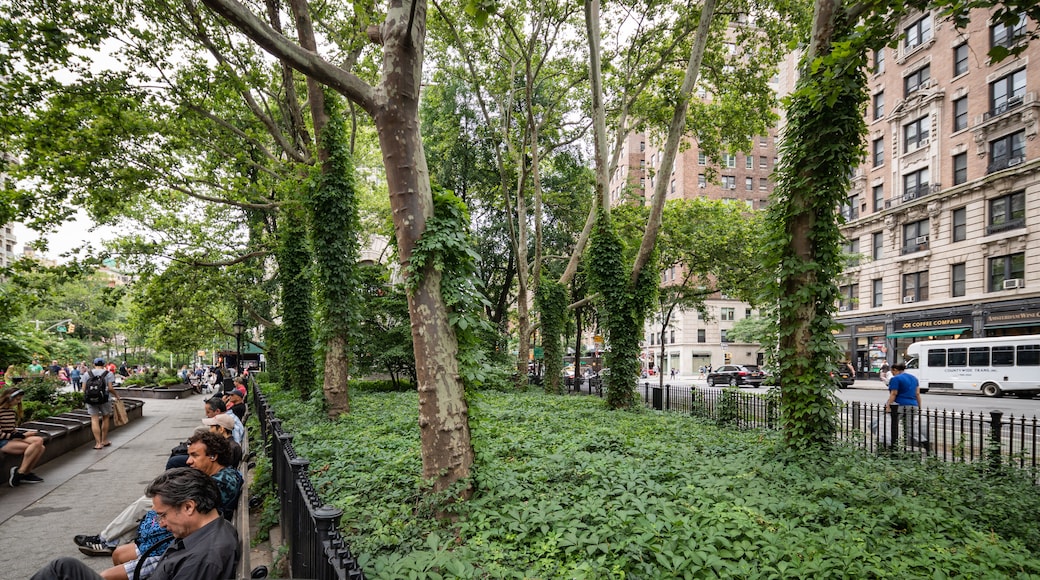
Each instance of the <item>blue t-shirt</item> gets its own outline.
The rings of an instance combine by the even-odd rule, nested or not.
[[[918,380],[913,375],[903,372],[897,375],[893,375],[889,382],[888,387],[890,391],[897,391],[897,395],[894,402],[899,405],[904,406],[917,406],[917,400]]]

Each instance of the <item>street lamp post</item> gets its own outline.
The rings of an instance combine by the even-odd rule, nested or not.
[[[123,363],[126,364],[127,362],[127,354],[128,342],[129,342],[127,338],[124,338],[124,352]]]
[[[235,367],[236,371],[236,376],[240,375],[242,370],[241,359],[241,338],[246,326],[244,321],[239,319],[233,323],[233,328],[236,338],[236,363]]]

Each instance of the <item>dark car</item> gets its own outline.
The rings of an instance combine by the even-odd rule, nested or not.
[[[745,385],[760,386],[765,379],[765,374],[757,365],[724,365],[712,370],[707,376],[708,385],[715,386],[722,384],[734,387]]]
[[[847,366],[841,364],[838,369],[832,372],[831,376],[838,379],[840,383],[840,388],[846,388],[855,383],[855,376]]]

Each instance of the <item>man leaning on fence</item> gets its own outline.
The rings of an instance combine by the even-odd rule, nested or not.
[[[894,403],[900,406],[911,406],[920,408],[922,405],[918,379],[912,375],[905,372],[907,366],[903,363],[894,363],[891,368],[892,376],[888,383],[889,397],[886,403],[886,411],[890,410],[891,405]]]

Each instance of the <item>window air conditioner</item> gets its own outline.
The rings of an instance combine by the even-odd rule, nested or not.
[[[1007,105],[1009,108],[1020,104],[1024,101],[1022,96],[1016,96],[1009,99],[1008,98]]]
[[[902,300],[903,303],[912,303],[916,301],[915,297],[913,296],[904,296]]]
[[[704,189],[706,186],[705,184],[701,183],[699,185],[698,183],[698,188]]]
[[[839,311],[842,312],[848,311],[850,310],[850,306],[846,305],[843,305],[839,307]]]
[[[928,235],[922,235],[924,236],[920,236],[916,237],[915,242],[918,245],[920,245],[928,243],[929,239]]]
[[[731,184],[729,187],[729,189],[734,190],[736,189],[736,185],[735,184]]]
[[[1016,289],[1024,287],[1024,279],[1008,279],[1003,282],[1003,289]]]

